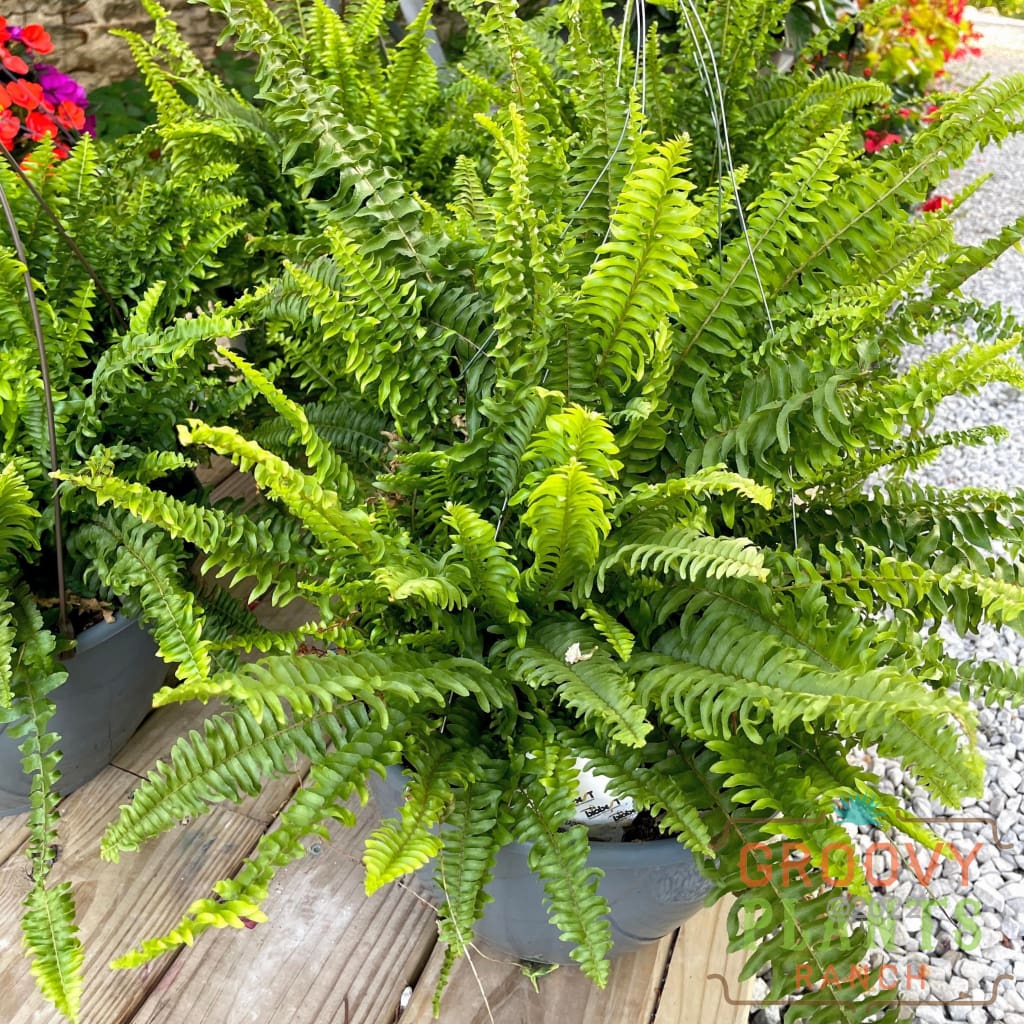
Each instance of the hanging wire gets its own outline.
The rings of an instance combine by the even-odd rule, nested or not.
[[[616,88],[621,88],[625,48],[631,14],[635,6],[638,13],[638,35],[635,57],[633,81],[633,89],[635,90],[639,74],[641,83],[641,113],[646,113],[646,90],[647,86],[646,63],[646,12],[642,0],[627,0],[620,32],[615,82]],[[574,210],[574,215],[581,211],[609,171],[616,157],[620,153],[632,120],[632,105],[627,97],[623,126],[612,150],[592,184]],[[563,232],[563,239],[569,228],[568,224]],[[607,231],[603,241],[607,241]]]
[[[705,72],[701,76],[714,110],[717,104],[718,117],[711,113],[716,129],[720,134],[720,143],[726,159],[730,184],[737,198],[736,209],[741,229],[770,331],[776,332],[766,293],[751,242],[742,203],[739,199],[739,188],[733,162],[724,95],[713,46],[693,0],[681,0],[681,10],[694,43],[699,62],[703,64],[703,58],[700,54],[701,44],[694,28],[695,23],[705,43],[710,64],[710,77],[705,64]],[[693,18],[692,22],[686,11],[687,6]]]
[[[17,255],[24,268],[24,283],[37,346],[44,398],[51,470],[56,472],[59,468],[57,451],[55,417],[47,353],[33,284],[26,254],[18,228],[5,188],[0,179],[0,200]],[[68,617],[64,561],[62,519],[59,489],[54,485],[52,502],[54,514],[54,536],[56,551],[56,566],[59,616],[57,621],[62,636],[73,636]]]
[[[713,45],[698,11],[694,0],[680,0],[680,11],[691,38],[702,84],[711,105],[710,111],[716,134],[716,152],[720,183],[721,177],[721,159],[724,154],[728,169],[729,182],[736,198],[735,205],[740,226],[754,275],[770,333],[775,334],[775,326],[766,292],[751,241],[733,162],[724,94]],[[799,547],[795,491],[791,485],[789,491],[794,548]],[[722,193],[719,184],[719,204],[718,239],[720,272],[722,255]],[[697,28],[707,49],[708,62],[705,61]]]

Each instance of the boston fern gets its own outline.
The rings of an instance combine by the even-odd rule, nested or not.
[[[798,964],[856,964],[868,946],[863,931],[838,944],[820,943],[830,891],[745,886],[738,864],[742,845],[781,833],[806,845],[820,870],[823,847],[846,835],[832,820],[835,800],[870,795],[887,825],[936,845],[849,755],[864,747],[896,759],[950,807],[981,789],[972,698],[1020,700],[1024,685],[1013,668],[963,664],[945,654],[935,630],[945,620],[965,634],[984,622],[1021,627],[1024,500],[1018,494],[920,487],[907,474],[950,444],[985,444],[997,429],[930,434],[929,416],[944,396],[1022,380],[1015,323],[999,309],[966,302],[958,286],[1024,235],[1021,221],[980,247],[957,244],[948,215],[911,212],[953,165],[1022,122],[1024,81],[1015,78],[946,98],[933,124],[877,157],[864,153],[855,117],[885,90],[840,76],[764,74],[787,2],[753,2],[733,21],[734,4],[684,2],[675,32],[638,31],[607,22],[598,0],[566,0],[535,23],[520,21],[511,0],[459,4],[471,24],[465,65],[451,78],[434,69],[419,22],[387,65],[376,54],[384,4],[350,5],[341,19],[319,3],[280,17],[258,0],[215,0],[243,47],[262,54],[256,107],[212,89],[183,62],[164,18],[165,51],[146,51],[158,103],[193,91],[188,133],[275,140],[285,194],[307,196],[281,272],[224,311],[248,337],[251,359],[224,356],[276,419],[252,437],[214,410],[178,427],[182,445],[230,457],[268,499],[256,522],[237,510],[202,509],[109,469],[102,451],[64,478],[206,557],[206,567],[282,604],[302,598],[317,607],[323,657],[294,653],[295,635],[255,637],[196,602],[157,620],[177,635],[180,685],[160,691],[158,703],[223,698],[229,707],[172,749],[108,830],[102,852],[111,859],[223,799],[238,800],[306,755],[311,774],[241,871],[191,906],[177,927],[117,962],[134,966],[216,927],[257,920],[274,871],[303,854],[302,837],[353,818],[344,803],[389,764],[405,766],[405,804],[373,832],[364,854],[369,892],[434,860],[448,898],[440,917],[450,965],[471,939],[497,849],[512,840],[532,842],[531,865],[545,883],[551,918],[591,979],[605,983],[610,936],[583,829],[569,828],[579,758],[696,853],[719,894],[737,893],[733,941],[759,945],[748,970],[773,963],[772,999],[786,993]],[[846,998],[802,1010],[809,1020],[863,1020],[881,1008]],[[962,336],[944,352],[904,368],[900,353],[939,330]],[[270,651],[252,664],[223,668],[216,655],[233,644]],[[398,73],[422,106],[421,122],[399,120]]]

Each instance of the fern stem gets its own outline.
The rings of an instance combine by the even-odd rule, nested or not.
[[[0,200],[18,257],[24,267],[24,280],[38,352],[44,394],[51,472],[59,471],[56,438],[55,418],[47,352],[27,257],[6,191],[0,181]],[[54,526],[59,615],[58,620],[59,630],[63,636],[73,636],[68,617],[65,577],[61,507],[59,489],[53,484]]]

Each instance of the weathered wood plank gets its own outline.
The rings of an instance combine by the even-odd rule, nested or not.
[[[208,499],[213,503],[227,499],[241,500],[243,508],[247,508],[260,500],[259,492],[254,479],[250,473],[241,473],[237,471],[225,477],[213,487]]]
[[[63,802],[61,835],[64,845],[53,873],[54,882],[71,880],[75,886],[81,932],[87,951],[82,1020],[99,1024],[122,1024],[171,963],[169,959],[138,971],[114,972],[107,967],[110,960],[144,938],[172,927],[195,896],[207,894],[214,880],[234,873],[263,830],[259,823],[247,817],[219,809],[150,843],[117,865],[101,862],[98,853],[100,835],[120,804],[126,801],[135,778],[112,766]],[[28,880],[23,871],[0,871],[0,1019],[7,1024],[57,1024],[59,1018],[36,992],[22,955],[17,925]]]
[[[208,488],[212,488],[237,472],[234,465],[229,459],[218,454],[213,454],[208,463],[196,467],[195,474],[202,485]]]
[[[27,813],[0,818],[0,866],[11,857],[19,849],[26,837],[26,825],[28,817]]]
[[[362,842],[374,818],[365,814],[362,826],[349,830],[336,826],[332,843],[307,842],[307,849],[318,851],[280,872],[265,906],[270,921],[249,932],[210,932],[179,958],[132,1020],[132,1024],[166,1024],[191,1020],[226,1024],[389,1024],[396,1019],[402,990],[416,980],[435,943],[434,911],[408,892],[393,885],[367,899],[363,894]]]
[[[750,982],[739,983],[738,976],[746,958],[744,953],[729,953],[726,925],[730,906],[730,900],[721,900],[714,906],[703,910],[680,929],[668,969],[654,1024],[693,1024],[706,1021],[718,1024],[746,1024],[752,1007],[730,1004],[729,999],[741,1003],[750,998]],[[728,994],[719,981],[709,978],[714,973],[727,978]]]
[[[646,1024],[651,1018],[673,939],[669,937],[636,953],[613,960],[608,987],[600,991],[575,967],[562,967],[539,979],[537,992],[518,964],[482,948],[456,964],[440,1007],[440,1024],[574,1024],[579,1021],[605,1024]],[[431,1024],[433,996],[444,953],[439,945],[415,988],[409,1004],[401,1019],[402,1024]]]

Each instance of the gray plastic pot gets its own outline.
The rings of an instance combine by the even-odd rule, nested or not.
[[[64,796],[97,775],[126,743],[151,708],[152,696],[163,683],[168,667],[158,655],[154,639],[134,620],[117,616],[114,622],[97,624],[78,636],[74,656],[64,663],[69,673],[67,681],[50,695],[57,709],[48,729],[61,737],[58,747],[62,753],[59,790]],[[23,812],[29,808],[30,778],[24,774],[17,742],[7,735],[8,726],[0,726],[0,817]]]
[[[672,838],[639,843],[591,842],[589,864],[605,872],[598,887],[609,905],[614,956],[630,953],[669,934],[700,909],[711,884],[700,873],[690,852]],[[492,898],[476,928],[476,935],[497,949],[516,958],[551,964],[570,964],[572,946],[559,938],[558,932],[547,920],[542,882],[528,868],[529,844],[511,844],[498,851],[493,880],[487,888]],[[385,817],[395,814],[402,801],[404,778],[399,768],[389,768],[386,781],[373,776],[370,787]],[[417,872],[414,879],[417,889],[438,906],[444,901],[442,891],[433,883],[433,863]]]

